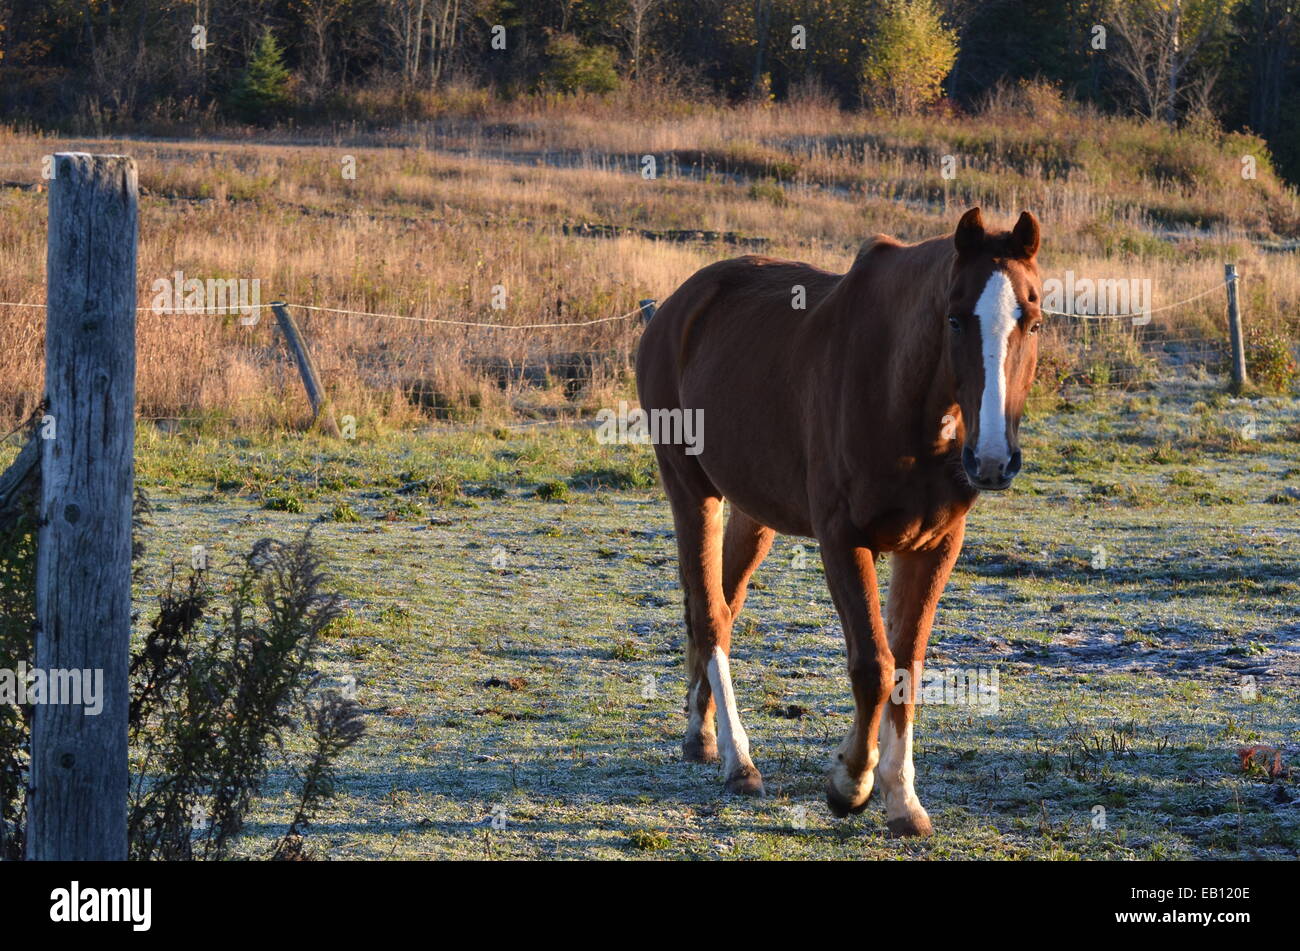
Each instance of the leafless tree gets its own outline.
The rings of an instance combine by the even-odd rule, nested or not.
[[[1189,98],[1201,100],[1207,99],[1217,73],[1212,70],[1194,73],[1193,63],[1206,46],[1221,35],[1226,22],[1227,0],[1203,0],[1197,4],[1190,0],[1118,0],[1111,5],[1109,16],[1120,42],[1114,50],[1115,63],[1130,82],[1140,110],[1147,118],[1175,123],[1179,105]]]
[[[430,0],[428,13],[429,37],[428,76],[431,87],[436,87],[442,82],[456,49],[463,14],[461,0]]]
[[[108,116],[124,117],[132,115],[142,100],[147,100],[154,89],[169,85],[174,93],[179,74],[184,72],[185,53],[189,47],[189,27],[184,24],[188,16],[181,0],[134,0],[113,11],[107,3],[97,16],[88,13],[86,32],[90,86],[94,100]],[[150,39],[156,40],[173,55],[158,55],[150,46]]]
[[[425,80],[432,86],[437,86],[445,77],[457,47],[463,21],[472,14],[473,0],[383,0],[383,21],[392,45],[393,58],[404,83],[412,87]]]
[[[628,9],[623,21],[626,30],[628,46],[632,61],[632,79],[639,78],[643,47],[649,15],[660,0],[628,0]]]
[[[397,63],[397,71],[405,85],[414,85],[419,75],[425,25],[425,11],[428,0],[383,0],[383,22],[393,45],[394,58]]]
[[[235,51],[240,62],[246,62],[257,45],[263,33],[277,24],[271,0],[226,0],[214,13],[219,14],[225,28],[219,29],[215,26],[210,30],[208,40],[210,45],[215,44]],[[234,36],[225,36],[226,32],[233,32]],[[234,27],[234,31],[229,30],[230,25]]]
[[[751,87],[751,95],[760,96],[765,92],[764,76],[765,60],[771,16],[771,0],[753,0],[753,10],[756,42]]]
[[[351,0],[300,0],[301,16],[307,32],[306,38],[308,51],[307,70],[313,96],[318,98],[326,93],[331,83],[330,68],[333,30],[345,17]]]
[[[1254,24],[1252,48],[1254,53],[1254,68],[1252,80],[1252,93],[1249,98],[1249,126],[1259,133],[1269,137],[1277,133],[1281,123],[1282,90],[1285,86],[1288,60],[1292,52],[1291,39],[1294,35],[1295,25],[1300,16],[1300,4],[1293,0],[1253,0],[1251,5]]]

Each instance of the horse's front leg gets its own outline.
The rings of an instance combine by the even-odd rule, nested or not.
[[[873,551],[829,535],[819,536],[828,586],[842,622],[847,646],[848,671],[855,701],[855,713],[852,728],[840,746],[827,778],[827,799],[830,810],[838,817],[863,810],[871,794],[874,771],[878,761],[877,735],[884,705],[893,683],[893,661],[880,608]]]
[[[929,836],[932,832],[931,822],[915,791],[912,746],[915,696],[920,687],[924,658],[937,603],[961,548],[964,530],[963,521],[935,548],[929,551],[894,554],[888,597],[888,637],[896,671],[896,684],[879,727],[880,760],[875,770],[884,802],[889,832],[893,836]]]

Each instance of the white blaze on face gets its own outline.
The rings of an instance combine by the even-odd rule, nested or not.
[[[991,458],[1006,460],[1010,455],[1006,429],[1007,376],[1005,368],[1009,337],[1021,315],[1010,278],[1005,271],[996,270],[991,275],[975,307],[975,315],[979,321],[984,369],[984,384],[979,417],[979,432],[976,453],[980,459]]]

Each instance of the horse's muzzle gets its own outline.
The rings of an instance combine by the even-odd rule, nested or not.
[[[969,446],[964,446],[962,453],[962,464],[964,473],[972,486],[983,491],[999,491],[1007,489],[1021,469],[1022,455],[1020,450],[1016,449],[1006,461],[987,458],[981,460]]]

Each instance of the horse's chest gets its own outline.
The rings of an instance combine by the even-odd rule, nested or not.
[[[914,551],[930,549],[939,544],[965,516],[970,506],[970,501],[942,491],[906,495],[894,495],[886,499],[877,499],[856,519],[867,537],[870,547],[877,551]]]

